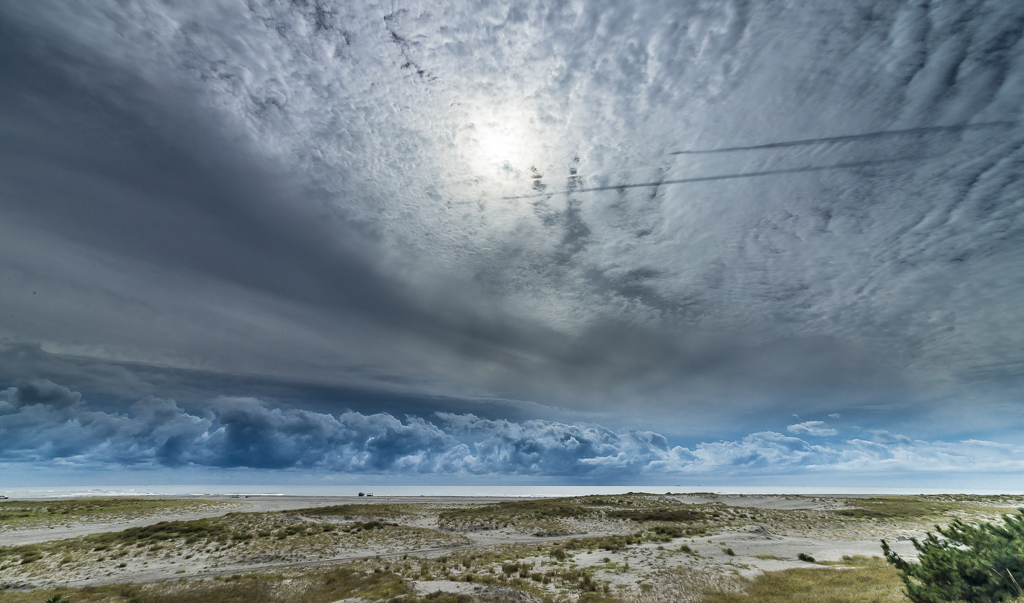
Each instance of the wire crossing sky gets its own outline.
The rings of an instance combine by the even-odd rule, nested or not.
[[[534,198],[556,194],[581,193],[614,190],[623,190],[635,188],[647,188],[675,184],[690,184],[704,182],[750,178],[832,170],[841,170],[886,165],[908,161],[921,161],[927,157],[899,157],[901,158],[841,163],[832,165],[796,167],[735,174],[726,174],[676,179],[670,179],[653,182],[615,184],[595,187],[578,187],[568,188],[562,191],[503,197],[501,199],[521,199]]]
[[[452,483],[505,482],[887,486],[953,488],[1020,479],[1024,466],[1024,147],[1024,4],[1007,0],[919,4],[896,1],[795,3],[555,2],[213,0],[197,4],[153,0],[0,0],[0,466],[15,482],[184,481],[193,470],[213,481],[424,480]]]
[[[754,145],[708,149],[671,151],[672,155],[704,154],[769,149],[840,142],[868,140],[907,135],[922,135],[936,133],[953,133],[978,128],[1005,127],[1012,127],[1018,125],[1014,122],[1005,122],[999,122],[923,127],[845,135],[799,140],[775,142]]]

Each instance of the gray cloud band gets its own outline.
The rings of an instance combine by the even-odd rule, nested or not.
[[[253,398],[221,398],[200,415],[187,412],[172,401],[150,398],[138,401],[124,414],[89,410],[80,394],[45,380],[0,391],[0,461],[25,463],[63,460],[65,465],[91,467],[107,465],[172,467],[189,466],[270,469],[302,469],[349,473],[414,473],[632,477],[696,474],[783,474],[797,470],[834,470],[855,472],[964,470],[1013,472],[1024,468],[1020,448],[988,442],[924,442],[885,432],[868,433],[870,439],[850,439],[839,443],[820,439],[837,433],[820,420],[791,425],[789,431],[818,439],[816,443],[770,431],[751,434],[740,440],[705,443],[689,448],[669,445],[665,437],[650,431],[615,431],[596,425],[575,425],[539,420],[519,422],[485,420],[470,414],[436,413],[431,421],[409,416],[404,421],[388,414],[343,413],[336,415],[299,410],[269,408]]]

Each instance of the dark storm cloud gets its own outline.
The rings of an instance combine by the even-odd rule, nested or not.
[[[375,272],[371,258],[359,257],[361,233],[319,203],[297,203],[299,192],[278,167],[225,138],[223,129],[190,107],[194,102],[186,88],[158,88],[84,47],[27,33],[7,24],[0,51],[4,131],[3,178],[10,185],[5,194],[5,215],[10,219],[110,253],[140,259],[156,265],[206,275],[248,288],[336,309],[349,308],[398,320],[413,310],[399,287]]]
[[[1018,425],[1024,346],[1017,324],[1024,266],[1021,107],[1023,12],[1013,2],[923,6],[823,2],[792,9],[742,3],[542,3],[404,2],[386,10],[374,4],[215,1],[189,7],[142,0],[71,3],[0,3],[0,336],[10,357],[0,374],[7,382],[44,376],[116,398],[189,390],[190,400],[245,393],[295,401],[314,390],[376,392],[383,405],[466,412],[457,402],[520,399],[689,430],[752,430],[775,412],[882,409],[923,422],[933,407],[954,408],[962,398],[1012,406],[1006,425]],[[224,438],[207,464],[292,467],[325,463],[338,429],[322,413],[277,415],[254,402],[219,402],[215,415],[182,414],[181,433],[152,445],[169,464],[201,433]],[[430,424],[385,427],[398,458],[379,450],[370,456],[386,468],[418,451],[437,460]],[[260,436],[281,441],[265,458],[241,445]],[[832,429],[804,422],[790,432],[817,437]],[[122,419],[92,415],[100,434]],[[790,446],[774,436],[749,446]],[[672,155],[683,148],[731,151]],[[308,458],[300,434],[315,434]],[[202,423],[227,418],[232,431]]]
[[[386,325],[387,332],[405,331],[482,358],[505,355],[501,348],[529,346],[530,336],[549,337],[553,334],[515,328],[495,316],[484,320],[463,298],[434,291],[414,291],[386,274],[373,258],[383,253],[371,235],[319,198],[322,192],[301,188],[277,166],[227,139],[223,130],[198,110],[188,87],[158,88],[86,48],[8,23],[0,47],[2,102],[4,129],[2,178],[8,183],[3,210],[13,229],[35,229],[107,254],[107,258],[125,257],[173,274],[195,275],[310,308],[340,320],[365,320]],[[161,282],[143,297],[173,295],[174,282]],[[70,261],[70,257],[47,257],[48,261]]]
[[[614,431],[598,425],[574,425],[536,420],[517,422],[482,419],[470,414],[436,414],[431,422],[413,416],[401,421],[390,414],[328,413],[270,408],[253,398],[222,398],[211,402],[209,411],[198,415],[186,412],[172,401],[149,397],[135,402],[125,414],[91,411],[76,392],[44,380],[0,391],[0,461],[37,462],[60,461],[68,465],[94,468],[120,464],[141,467],[201,467],[271,469],[312,469],[350,474],[401,474],[428,473],[461,475],[558,476],[582,478],[633,479],[647,475],[712,475],[784,474],[800,470],[858,472],[933,470],[1011,472],[1021,470],[1020,448],[982,441],[926,442],[878,431],[872,438],[814,444],[774,432],[757,432],[740,440],[702,443],[691,449],[670,445],[665,437],[652,431]],[[837,434],[813,421],[799,424],[807,429],[793,431],[819,437]]]

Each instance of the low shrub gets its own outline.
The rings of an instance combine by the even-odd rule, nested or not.
[[[929,532],[924,540],[910,539],[918,553],[919,563],[908,562],[892,551],[888,544],[882,539],[882,547],[886,560],[896,568],[905,586],[906,596],[914,603],[935,603],[949,601],[963,601],[967,603],[989,603],[1024,596],[1021,582],[1024,577],[1024,509],[1020,509],[1017,517],[1003,515],[1003,526],[985,523],[974,526],[955,520],[946,528],[936,526],[938,535]]]

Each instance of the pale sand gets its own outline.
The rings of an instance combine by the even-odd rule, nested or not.
[[[147,499],[205,500],[221,502],[232,505],[223,509],[195,512],[173,512],[155,513],[142,518],[78,523],[68,525],[12,530],[0,530],[0,546],[30,544],[150,525],[164,521],[180,521],[223,516],[229,512],[274,512],[316,507],[352,504],[399,504],[406,503],[446,505],[483,504],[495,502],[523,500],[520,498],[477,497],[368,497],[346,496],[342,497],[314,496],[146,496]],[[13,498],[10,500],[43,500],[38,498]]]
[[[366,542],[366,546],[317,557],[298,557],[263,561],[216,558],[124,559],[125,567],[113,569],[109,563],[83,574],[46,577],[38,576],[22,582],[7,582],[7,587],[55,584],[70,586],[122,582],[145,582],[171,578],[207,577],[238,572],[302,567],[379,557],[383,559],[433,557],[455,552],[481,550],[509,544],[550,544],[572,537],[588,537],[630,533],[640,528],[635,523],[587,520],[570,520],[573,534],[541,537],[508,529],[457,532],[437,532],[436,512],[440,508],[518,500],[522,498],[466,497],[402,497],[205,496],[179,497],[230,503],[226,508],[189,513],[161,513],[134,520],[79,523],[69,528],[36,528],[0,531],[0,545],[28,544],[154,524],[158,522],[213,517],[234,511],[269,512],[335,505],[413,504],[431,508],[429,513],[401,517],[401,524],[434,530],[451,542],[409,546],[398,543]],[[897,541],[897,537],[924,536],[922,525],[851,522],[851,526],[837,531],[821,530],[810,524],[784,534],[775,533],[761,521],[741,521],[711,536],[677,538],[663,545],[647,542],[614,553],[600,550],[575,552],[571,560],[582,567],[606,564],[605,559],[620,566],[620,570],[599,570],[600,578],[625,591],[634,592],[643,581],[656,581],[659,572],[684,568],[711,581],[736,575],[749,577],[765,571],[814,566],[796,559],[801,552],[821,561],[838,561],[845,555],[880,556],[880,539],[887,538],[895,551],[906,558],[915,559],[915,549],[910,541]],[[672,495],[664,498],[691,504],[716,503],[739,509],[763,509],[785,516],[789,511],[816,512],[845,508],[855,501],[847,497],[711,495]],[[441,590],[471,592],[479,586],[444,579],[413,583],[418,592]],[[679,551],[685,543],[695,554]],[[541,569],[540,557],[532,561]],[[629,570],[621,569],[628,562]]]

